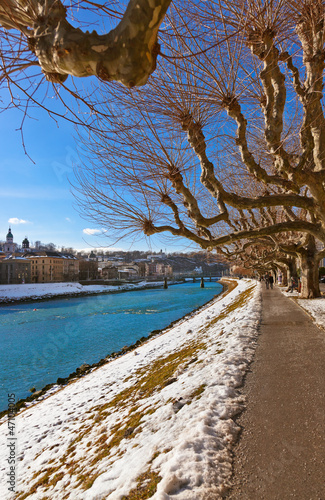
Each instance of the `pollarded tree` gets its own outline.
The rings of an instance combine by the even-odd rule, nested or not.
[[[171,0],[122,0],[120,2],[81,0],[11,0],[0,0],[0,91],[4,90],[0,102],[0,111],[6,111],[10,107],[22,110],[21,130],[32,107],[40,107],[53,117],[62,117],[77,125],[86,126],[90,114],[100,113],[97,108],[98,101],[93,89],[108,82],[120,82],[129,87],[145,84],[149,76],[156,68],[157,57],[159,53],[158,30],[164,18]],[[92,79],[84,81],[89,75],[97,78],[94,85]]]
[[[325,255],[324,247],[320,249],[314,237],[309,234],[305,234],[296,241],[290,241],[286,244],[280,244],[279,246],[282,252],[287,256],[291,256],[297,259],[301,274],[301,279],[302,287],[301,294],[302,298],[315,298],[321,296],[319,285],[319,281],[318,270],[320,261]]]
[[[116,90],[113,96],[102,96],[106,103],[102,113],[108,117],[101,130],[83,140],[89,155],[83,170],[79,174],[79,187],[85,215],[93,218],[109,231],[115,230],[119,237],[131,231],[140,230],[147,235],[167,233],[189,239],[204,248],[212,248],[242,240],[273,236],[283,233],[301,233],[325,243],[325,121],[322,107],[324,62],[324,1],[246,1],[235,2],[203,2],[184,13],[176,7],[170,22],[175,31],[167,41],[173,58],[155,73],[145,90]],[[277,215],[282,206],[285,214],[280,220]]]
[[[129,0],[124,15],[110,7],[110,3],[99,4],[88,0],[77,1],[69,3],[70,22],[67,17],[68,9],[61,0],[2,0],[0,7],[2,77],[11,80],[13,73],[19,71],[19,81],[27,68],[38,66],[49,82],[63,83],[69,75],[84,77],[94,75],[106,81],[117,80],[130,87],[145,84],[149,76],[155,68],[158,51],[157,44],[158,29],[165,15],[171,0]],[[79,10],[87,13],[89,26],[95,22],[91,13],[96,10],[105,18],[121,18],[119,24],[107,34],[99,34],[95,31],[85,32],[73,26],[73,18]]]
[[[139,113],[133,113],[134,123],[129,116],[128,127],[119,120],[111,134],[97,132],[90,141],[88,136],[81,135],[88,157],[77,174],[81,205],[85,216],[91,218],[112,235],[114,231],[117,239],[139,231],[148,234],[170,232],[175,236],[184,236],[204,248],[209,249],[232,244],[236,246],[236,251],[232,250],[232,255],[241,256],[247,264],[247,249],[257,244],[267,248],[263,266],[269,268],[279,253],[283,259],[287,252],[281,249],[280,243],[287,246],[291,243],[291,251],[296,257],[305,255],[305,243],[301,242],[294,247],[297,241],[314,238],[308,233],[297,233],[298,228],[307,228],[310,233],[317,234],[317,224],[313,223],[308,211],[279,207],[281,201],[296,199],[290,195],[268,194],[252,197],[263,187],[244,171],[240,172],[236,165],[236,172],[228,166],[227,172],[220,172],[224,177],[221,185],[227,200],[208,198],[201,184],[201,169],[194,167],[198,154],[188,142],[179,144],[180,135],[166,126],[161,128],[151,121],[149,114],[141,109],[141,115],[144,120],[139,128]],[[314,247],[314,253],[303,273],[303,293],[305,297],[315,297],[319,295],[318,280],[310,279],[320,257]],[[203,108],[201,110],[201,120],[208,120]],[[153,221],[158,219],[161,225],[152,229]],[[242,204],[251,203],[251,209],[240,208]],[[246,194],[251,193],[251,198],[240,195],[244,188]],[[311,257],[311,246],[307,252]]]
[[[287,284],[291,277],[297,277],[297,269],[300,268],[301,286],[301,298],[315,298],[321,296],[319,287],[318,274],[319,263],[321,259],[325,257],[325,251],[310,234],[296,233],[285,233],[275,237],[266,237],[257,240],[243,241],[234,244],[231,249],[227,248],[218,250],[223,254],[231,261],[240,262],[247,268],[257,270],[259,274],[263,274],[271,269],[274,271],[279,267],[285,276],[284,284]]]

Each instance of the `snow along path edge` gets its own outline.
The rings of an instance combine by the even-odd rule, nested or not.
[[[17,472],[19,499],[28,498],[37,500],[46,497],[56,500],[97,500],[105,498],[112,500],[131,499],[136,490],[139,498],[194,500],[217,499],[229,486],[232,462],[231,449],[239,430],[232,418],[243,409],[244,401],[238,390],[254,354],[261,311],[260,284],[249,280],[241,280],[236,288],[187,321],[172,328],[167,332],[71,384],[49,398],[22,412],[15,418],[19,457]],[[0,428],[3,439],[0,448],[0,497],[9,498],[6,482],[8,452],[6,448],[7,421]]]
[[[280,290],[285,296],[294,300],[309,316],[318,327],[325,330],[325,298],[321,297],[314,299],[303,299],[299,298],[299,295],[297,291],[292,292],[286,292],[285,288],[280,288]]]

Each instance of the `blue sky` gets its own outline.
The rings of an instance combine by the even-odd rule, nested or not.
[[[1,173],[0,196],[1,203],[0,220],[0,240],[4,239],[10,224],[14,235],[15,242],[20,243],[26,235],[33,242],[39,240],[45,243],[52,242],[58,246],[71,246],[78,249],[89,247],[105,245],[108,241],[99,238],[97,233],[92,235],[90,230],[99,231],[95,224],[81,219],[75,207],[74,199],[70,191],[68,177],[72,178],[72,166],[77,160],[73,136],[74,130],[73,125],[63,119],[59,120],[59,126],[42,111],[33,110],[33,116],[38,119],[27,119],[24,125],[24,141],[28,154],[35,163],[30,160],[24,151],[21,134],[17,129],[20,127],[21,115],[20,111],[10,110],[0,114],[1,159]],[[127,248],[128,244],[118,246]]]
[[[112,245],[113,242],[99,235],[101,228],[94,222],[83,220],[78,213],[68,180],[68,176],[73,182],[73,164],[78,160],[74,140],[74,126],[66,120],[59,118],[57,122],[50,118],[47,113],[39,108],[33,107],[30,118],[26,118],[23,129],[26,149],[33,162],[25,154],[19,129],[23,115],[20,110],[9,110],[0,114],[0,170],[1,174],[0,189],[0,241],[4,240],[10,224],[15,242],[20,244],[26,235],[31,242],[40,241],[44,243],[53,243],[59,247],[64,246],[79,249]],[[156,251],[163,249],[169,251],[190,250],[188,240],[183,242],[170,240],[162,242],[155,236],[140,242],[122,241],[111,247],[125,250],[134,249]],[[93,14],[81,9],[74,12],[73,24],[78,25],[78,20],[97,22],[97,29],[104,32],[116,24],[117,20],[99,12],[98,18]],[[59,101],[52,98],[53,93],[50,88],[50,93],[45,97],[44,104],[55,110],[59,110]],[[0,95],[0,103],[6,105],[10,96],[3,86]],[[92,82],[96,84],[96,78],[78,79],[81,86],[87,87]],[[36,93],[43,98],[47,88],[44,81]],[[37,77],[27,91],[35,92]],[[118,7],[123,12],[123,2],[120,2]],[[60,94],[67,97],[61,86]],[[11,90],[17,94],[17,89],[13,86]],[[68,86],[73,85],[69,76]],[[76,110],[76,101],[71,106]]]
[[[0,115],[1,161],[1,174],[0,197],[1,201],[0,224],[0,239],[4,239],[10,219],[15,241],[21,243],[22,239],[27,235],[30,241],[40,240],[45,243],[52,242],[59,246],[72,246],[78,248],[83,248],[92,245],[97,245],[98,238],[83,233],[84,228],[96,229],[95,226],[81,219],[74,207],[74,203],[67,177],[72,175],[72,167],[74,154],[73,126],[64,120],[60,121],[59,126],[43,112],[34,110],[33,114],[37,119],[27,119],[24,126],[24,140],[28,154],[33,160],[35,164],[28,158],[23,149],[21,134],[16,129],[20,127],[21,113],[12,109]]]
[[[20,244],[26,235],[32,243],[38,240],[44,243],[52,242],[59,247],[63,246],[81,249],[111,244],[108,240],[98,236],[100,229],[93,223],[81,219],[74,205],[74,199],[70,191],[68,176],[72,177],[72,165],[77,158],[73,137],[75,128],[68,121],[59,118],[57,124],[45,111],[35,107],[31,111],[31,118],[26,118],[23,129],[25,146],[34,163],[25,154],[19,129],[23,115],[20,110],[9,110],[0,114],[0,170],[1,174],[0,189],[0,241],[4,240],[10,224],[14,237],[14,241]],[[52,98],[53,93],[49,85],[50,93],[46,96],[44,104],[54,110],[59,110],[59,102]],[[11,97],[3,86],[0,95],[0,103],[6,105]],[[43,98],[48,85],[44,81],[36,94]],[[78,18],[86,17],[89,23],[89,12],[83,13],[82,8],[78,14]],[[128,249],[130,244],[119,244],[119,248]],[[13,86],[11,90],[15,95],[20,92]],[[33,91],[36,87],[34,82],[28,90]],[[145,249],[149,246],[144,242],[141,246]],[[87,79],[83,81],[87,85],[91,79]],[[98,19],[90,14],[93,20]],[[67,83],[71,84],[71,77]]]
[[[38,240],[44,243],[52,242],[59,247],[63,246],[81,249],[111,245],[111,241],[99,235],[100,229],[94,222],[84,220],[79,216],[67,177],[73,178],[73,164],[78,161],[74,140],[74,126],[62,118],[56,123],[43,111],[35,109],[31,112],[33,117],[26,119],[23,129],[25,146],[29,155],[35,163],[25,154],[19,129],[22,115],[19,110],[8,110],[0,115],[1,167],[0,200],[1,205],[0,216],[0,241],[4,240],[10,224],[14,237],[14,241],[20,244],[26,235],[32,243]],[[144,239],[142,243],[120,242],[112,247],[126,250],[133,249],[158,251],[162,248],[169,251],[186,250],[188,246],[186,240],[182,246],[177,242],[169,244]]]

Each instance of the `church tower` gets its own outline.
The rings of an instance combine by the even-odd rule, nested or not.
[[[9,230],[6,237],[6,241],[4,245],[4,253],[9,254],[14,253],[16,249],[16,245],[13,241],[13,235],[11,231],[11,229],[9,226]]]
[[[22,242],[22,245],[23,251],[28,252],[30,251],[29,242],[28,238],[26,236],[25,238]]]
[[[10,226],[9,229],[8,233],[6,237],[6,242],[9,243],[13,243],[13,237]]]

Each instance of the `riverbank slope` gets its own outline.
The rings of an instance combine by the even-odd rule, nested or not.
[[[181,321],[165,332],[136,349],[71,383],[45,400],[21,412],[15,419],[17,473],[15,480],[19,499],[28,498],[38,499],[49,497],[54,500],[107,498],[111,500],[153,498],[159,500],[176,498],[182,500],[217,499],[228,487],[231,474],[231,449],[239,429],[232,418],[243,409],[244,401],[238,391],[254,353],[261,310],[259,284],[248,280],[240,280],[237,287],[185,321]],[[0,448],[0,496],[5,499],[10,497],[6,480],[8,472],[8,449],[5,442]],[[3,418],[0,433],[10,438],[7,418]]]
[[[11,285],[0,285],[0,304],[7,304],[23,302],[30,302],[55,298],[74,297],[110,293],[116,293],[134,290],[153,288],[163,286],[163,282],[149,282],[145,281],[137,283],[126,283],[122,285],[83,285],[77,282],[47,283],[35,283]]]

